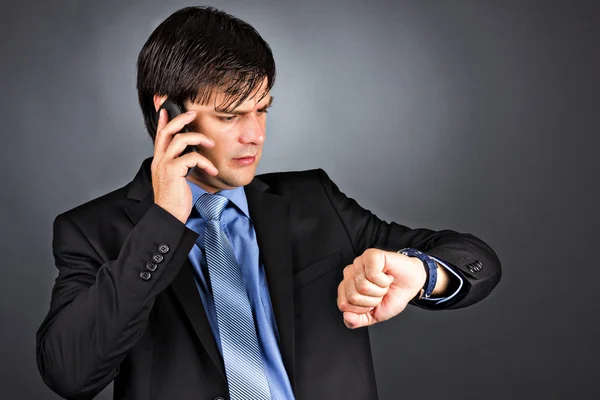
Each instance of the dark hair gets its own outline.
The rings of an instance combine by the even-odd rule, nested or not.
[[[261,98],[265,96],[274,84],[276,70],[272,52],[269,46],[251,25],[233,16],[212,7],[186,7],[175,12],[164,21],[153,31],[140,52],[137,62],[137,84],[138,96],[146,127],[153,141],[156,134],[155,109],[153,99],[154,94],[165,95],[177,104],[182,104],[187,100],[201,104],[207,104],[214,89],[219,88],[226,94],[223,104],[215,105],[220,112],[235,108],[245,101],[267,77],[267,87]]]

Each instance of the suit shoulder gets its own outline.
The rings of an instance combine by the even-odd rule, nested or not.
[[[79,225],[83,224],[87,226],[89,222],[99,222],[105,220],[109,220],[117,214],[121,214],[126,206],[134,202],[134,200],[128,199],[127,196],[131,182],[128,184],[85,202],[60,213],[56,218],[65,216]]]
[[[274,172],[257,175],[257,177],[268,185],[271,192],[282,194],[293,192],[309,190],[314,190],[316,186],[321,186],[321,179],[328,179],[326,172],[320,168],[315,169],[280,172]]]

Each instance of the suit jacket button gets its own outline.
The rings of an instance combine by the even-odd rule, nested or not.
[[[140,274],[140,278],[146,281],[148,281],[151,277],[151,273],[147,271],[142,271]]]
[[[150,271],[154,272],[157,268],[157,264],[156,264],[152,262],[148,262],[146,265],[146,268]]]
[[[215,400],[225,400],[223,397],[219,396],[214,399]]]
[[[160,253],[164,254],[168,252],[169,250],[169,246],[166,244],[161,244],[158,249]]]
[[[162,254],[158,253],[155,253],[152,258],[157,263],[158,263],[162,262],[164,258]]]

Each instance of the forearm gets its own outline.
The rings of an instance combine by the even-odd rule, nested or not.
[[[98,267],[89,246],[85,248],[81,232],[67,216],[57,220],[55,226],[56,260],[60,273],[54,288],[50,312],[38,330],[37,341],[37,354],[38,368],[47,385],[60,395],[71,398],[91,398],[118,375],[118,367],[129,351],[137,342],[144,331],[156,296],[171,283],[196,239],[197,235],[160,208],[152,208],[131,232],[125,241],[117,259]],[[148,280],[141,279],[140,272],[147,270],[146,264],[158,252],[156,243],[166,243],[170,248]]]
[[[473,235],[449,230],[413,229],[393,222],[388,223],[380,219],[368,210],[362,208],[358,203],[341,192],[324,171],[319,170],[323,190],[343,224],[357,256],[370,247],[395,252],[403,248],[412,247],[449,264],[465,279],[461,296],[450,304],[444,305],[445,308],[461,308],[477,303],[489,295],[501,278],[501,265],[496,253],[488,244]],[[441,281],[439,292],[451,290]],[[422,304],[429,308],[431,304]],[[451,278],[449,284],[456,280]]]
[[[154,300],[135,301],[129,293],[127,288],[112,279],[113,274],[109,265],[105,265],[100,269],[98,279],[94,285],[80,293],[77,298],[63,308],[56,311],[53,320],[45,320],[38,337],[37,352],[38,367],[46,384],[59,395],[69,398],[91,398],[115,378],[118,373],[118,367],[145,328],[149,312]],[[113,307],[109,307],[108,303],[113,303]]]

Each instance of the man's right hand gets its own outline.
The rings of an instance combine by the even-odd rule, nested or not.
[[[184,127],[195,119],[196,115],[195,111],[189,111],[178,116],[169,121],[166,110],[161,110],[157,126],[157,132],[155,140],[154,155],[151,166],[152,182],[155,203],[179,219],[182,223],[186,222],[190,214],[192,206],[192,193],[185,177],[189,168],[198,167],[205,170],[209,174],[215,176],[219,173],[214,165],[208,159],[197,152],[193,151],[181,156],[180,155],[187,145],[202,145],[208,147],[213,147],[215,143],[205,135],[195,132],[189,132],[177,135]]]

